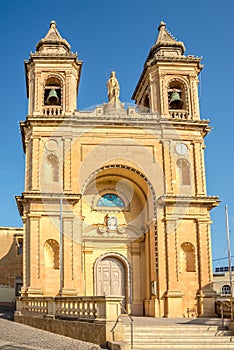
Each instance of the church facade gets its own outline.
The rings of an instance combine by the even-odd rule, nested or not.
[[[120,87],[114,71],[107,82],[108,102],[88,112],[77,110],[77,99],[82,63],[70,49],[70,45],[58,32],[56,23],[52,21],[48,33],[36,46],[36,50],[25,63],[28,100],[28,116],[20,124],[26,160],[25,189],[21,196],[17,196],[17,204],[24,223],[23,284],[21,294],[25,297],[122,295],[124,308],[132,314],[159,317],[214,316],[214,294],[212,282],[212,263],[210,233],[210,210],[218,204],[218,198],[207,196],[204,157],[204,138],[209,131],[209,121],[200,119],[198,92],[198,76],[202,68],[200,57],[184,56],[184,44],[174,39],[162,21],[159,26],[157,40],[151,48],[132,98],[137,104],[126,109],[120,100]]]

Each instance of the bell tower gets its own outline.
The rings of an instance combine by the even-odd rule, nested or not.
[[[151,48],[144,65],[143,70],[132,97],[138,106],[139,112],[144,114],[147,121],[147,116],[159,121],[152,131],[158,141],[157,148],[159,163],[163,170],[163,194],[157,200],[156,270],[155,281],[157,288],[156,297],[151,296],[148,306],[149,315],[157,315],[155,306],[164,300],[163,316],[172,317],[185,316],[187,309],[192,315],[214,316],[214,294],[212,280],[212,262],[210,238],[210,210],[219,204],[218,197],[207,196],[204,157],[204,139],[210,129],[208,120],[200,119],[198,88],[198,76],[202,69],[201,59],[192,55],[186,56],[184,42],[177,41],[168,31],[165,23],[161,22],[158,28],[158,36],[155,43]]]
[[[36,46],[36,51],[30,54],[29,60],[25,62],[26,81],[28,101],[28,114],[25,121],[20,121],[23,145],[26,157],[25,176],[25,189],[21,196],[16,197],[18,207],[25,226],[24,277],[23,287],[21,293],[26,296],[51,295],[59,293],[59,295],[77,295],[82,288],[81,277],[81,264],[79,238],[74,239],[75,223],[74,207],[79,201],[80,197],[76,189],[72,188],[71,161],[72,135],[70,126],[77,107],[77,97],[82,64],[75,53],[71,52],[69,43],[62,38],[56,27],[56,22],[52,21],[48,32],[45,37],[40,40]],[[61,203],[63,203],[63,218],[61,214]],[[64,273],[66,263],[70,267]],[[61,232],[65,233],[61,239]],[[67,252],[66,257],[62,256]]]
[[[198,86],[198,75],[203,67],[200,63],[201,59],[190,55],[184,56],[185,47],[183,43],[176,40],[168,31],[164,22],[161,22],[158,28],[159,33],[156,42],[152,47],[146,60],[143,71],[132,97],[142,109],[147,108],[150,112],[159,114],[163,117],[171,116],[171,118],[176,118],[190,120],[198,120],[200,117],[197,86]]]
[[[77,55],[71,52],[69,43],[64,39],[61,36],[56,27],[55,21],[51,21],[50,28],[48,32],[44,38],[40,40],[36,46],[36,52],[31,54],[29,60],[25,62],[27,94],[29,99],[28,110],[28,115],[43,115],[47,117],[63,115],[68,116],[72,114],[77,109],[77,96],[81,70],[82,62],[78,60]]]

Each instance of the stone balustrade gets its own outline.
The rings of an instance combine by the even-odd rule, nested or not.
[[[46,106],[43,109],[43,115],[46,116],[50,117],[51,116],[58,116],[63,114],[61,106],[56,107]]]
[[[54,318],[72,318],[88,320],[115,320],[121,312],[120,302],[121,302],[123,298],[119,296],[99,296],[95,297],[20,297],[16,299],[16,314],[30,315],[46,316]]]
[[[174,119],[181,119],[185,120],[189,119],[189,114],[187,110],[169,110],[170,117]]]

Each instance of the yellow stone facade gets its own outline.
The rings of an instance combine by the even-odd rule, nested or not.
[[[198,95],[198,76],[202,68],[199,58],[184,55],[184,45],[173,38],[166,29],[165,23],[160,23],[158,37],[148,56],[133,96],[137,106],[125,109],[119,99],[119,88],[113,92],[108,91],[109,101],[91,111],[79,111],[76,104],[82,63],[75,54],[70,51],[70,45],[59,34],[55,22],[51,22],[49,33],[36,45],[36,50],[25,63],[28,98],[28,117],[20,123],[26,158],[25,191],[16,200],[25,225],[24,262],[24,283],[21,293],[25,296],[65,296],[124,295],[124,307],[134,315],[143,315],[157,317],[205,316],[214,315],[214,293],[212,283],[212,263],[210,237],[210,210],[218,204],[218,197],[207,197],[204,159],[204,138],[209,131],[208,121],[200,119]]]

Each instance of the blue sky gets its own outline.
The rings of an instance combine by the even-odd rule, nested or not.
[[[183,41],[186,47],[186,53],[204,57],[202,62],[205,66],[201,74],[199,88],[201,115],[202,119],[209,119],[213,130],[206,138],[206,167],[208,195],[219,195],[222,202],[219,207],[212,211],[212,233],[213,259],[227,256],[224,205],[228,204],[230,221],[231,239],[234,255],[234,195],[233,182],[234,164],[233,160],[234,138],[234,115],[233,110],[234,92],[233,88],[234,74],[234,33],[233,24],[234,2],[230,0],[218,1],[203,0],[191,1],[186,0],[172,1],[107,0],[95,1],[88,0],[46,1],[12,0],[8,2],[3,0],[0,4],[1,53],[0,57],[1,71],[0,97],[1,103],[1,127],[0,150],[1,163],[0,174],[0,226],[18,226],[22,225],[15,203],[14,196],[22,193],[24,185],[24,158],[18,124],[27,114],[27,104],[24,69],[24,60],[28,59],[30,52],[35,50],[36,43],[47,33],[51,19],[55,20],[61,34],[71,45],[72,52],[78,52],[79,59],[83,61],[82,75],[79,93],[78,108],[82,109],[107,101],[106,82],[112,69],[116,70],[121,87],[121,101],[132,103],[131,97],[141,72],[146,57],[157,36],[157,28],[161,19],[167,23],[167,27],[178,40]],[[227,259],[219,262],[215,261],[214,266],[226,264]]]

